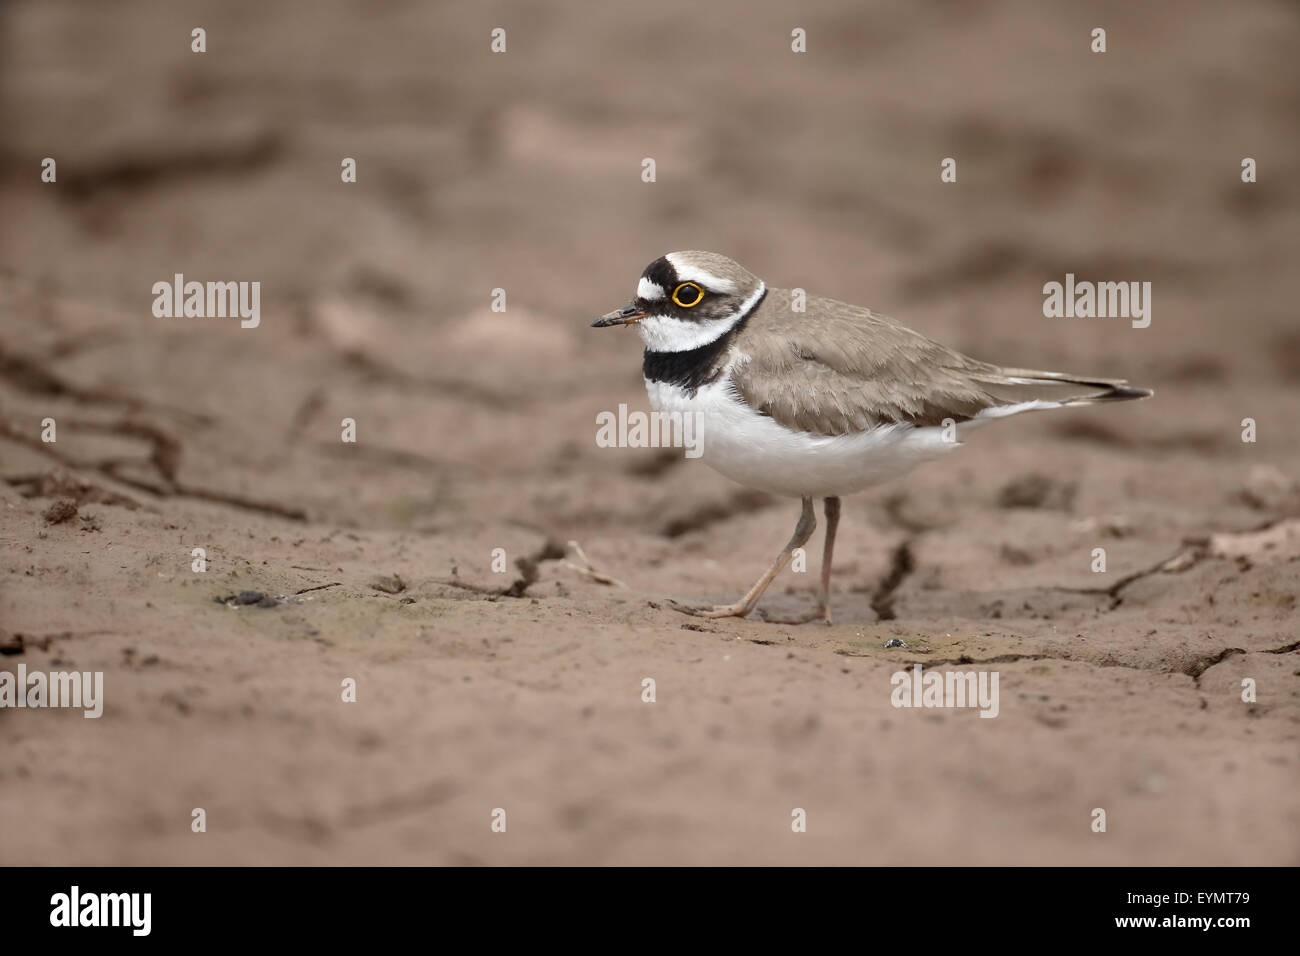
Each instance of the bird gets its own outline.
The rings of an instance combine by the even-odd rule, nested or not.
[[[813,610],[780,623],[832,622],[829,585],[842,498],[898,477],[953,450],[971,430],[988,422],[1028,411],[1148,398],[1154,391],[1130,386],[1126,380],[1000,366],[970,358],[870,309],[793,290],[773,288],[728,256],[704,251],[682,251],[658,257],[643,270],[632,302],[593,321],[592,327],[635,326],[644,344],[642,371],[651,407],[658,413],[692,415],[701,438],[701,458],[716,471],[745,486],[778,496],[800,498],[801,510],[793,535],[769,568],[741,599],[729,605],[695,605],[670,600],[673,609],[704,618],[745,617],[754,611],[765,590],[816,531],[815,499],[822,498],[826,523],[820,586]]]

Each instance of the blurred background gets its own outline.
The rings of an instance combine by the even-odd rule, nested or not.
[[[592,403],[571,399],[592,384],[599,409],[641,399],[636,343],[586,330],[586,320],[626,301],[643,266],[663,252],[697,247],[728,253],[775,286],[797,286],[889,313],[952,345],[998,362],[1151,379],[1187,378],[1195,401],[1210,374],[1242,379],[1293,372],[1297,340],[1285,286],[1297,250],[1295,8],[1282,2],[1113,4],[983,2],[638,4],[222,3],[17,3],[5,6],[3,260],[10,295],[5,340],[59,348],[69,375],[83,385],[166,401],[183,389],[186,406],[238,431],[203,468],[246,470],[275,455],[291,425],[365,415],[368,445],[438,461],[500,497],[501,486],[553,463],[533,441],[536,410],[580,442],[562,461],[618,466],[586,440]],[[331,489],[308,481],[316,465],[281,463],[301,505],[339,520],[426,521],[458,499],[429,499],[429,472],[399,475],[387,459],[357,487]],[[230,323],[153,319],[151,285],[178,272],[196,280],[260,280],[263,327],[235,335]],[[1069,272],[1080,278],[1153,281],[1155,320],[1145,331],[1114,321],[1044,320],[1041,286]],[[587,520],[587,501],[547,499],[570,522]],[[1242,186],[1242,157],[1258,159],[1260,182]],[[40,159],[57,159],[58,185],[40,182]],[[1090,53],[1092,27],[1108,29],[1108,53]],[[493,288],[507,290],[508,313],[488,313]],[[939,182],[942,158],[957,159],[958,183]],[[357,159],[358,182],[340,183],[341,158]],[[507,52],[490,53],[490,30],[507,29]],[[207,30],[208,52],[190,52],[192,27]],[[792,28],[807,30],[808,53],[791,53]],[[657,182],[641,182],[642,158],[656,159]]]
[[[1093,587],[1083,559],[1102,527],[1118,568],[1148,568],[1193,538],[1281,521],[1297,510],[1299,330],[1295,315],[1300,13],[1285,2],[678,2],[9,2],[0,7],[0,486],[7,502],[0,623],[25,659],[108,668],[115,701],[102,723],[0,712],[15,770],[0,770],[0,819],[32,822],[0,841],[10,862],[791,862],[1295,862],[1296,843],[1275,840],[1276,802],[1247,833],[1211,823],[1228,803],[1294,784],[1294,680],[1247,788],[1238,774],[1207,783],[1181,734],[1118,746],[1109,719],[1169,724],[1198,710],[1199,660],[1230,644],[1252,654],[1279,646],[1294,623],[1294,588],[1248,581],[1230,610],[1191,609],[1219,578],[1167,583],[1103,628],[1092,598],[1050,596],[1055,586]],[[732,600],[787,537],[795,505],[746,492],[676,453],[596,448],[595,415],[624,403],[644,410],[639,338],[587,327],[629,299],[647,262],[681,248],[724,252],[770,283],[870,306],[978,359],[1126,378],[1159,393],[1141,406],[1062,413],[983,433],[959,464],[848,503],[835,630],[691,632],[651,604],[669,595]],[[1038,651],[1086,631],[1096,644],[1065,655],[1126,664],[1158,685],[1114,690],[1115,669],[1071,680],[1075,741],[1063,752],[1050,715],[934,726],[868,743],[892,713],[878,684],[907,654],[877,662],[877,619],[901,621],[909,643],[951,640],[953,655]],[[777,819],[816,792],[843,814],[798,858],[767,846],[758,822],[718,829],[716,814],[747,793],[774,793]],[[1080,280],[1152,282],[1152,321],[1044,318],[1042,285],[1070,272]],[[154,317],[152,285],[178,274],[197,281],[261,281],[261,321]],[[420,822],[504,803],[527,804],[562,837],[488,847]],[[856,800],[896,809],[927,789],[924,778],[882,781],[890,757],[979,751],[979,770],[957,761],[911,822],[879,831],[852,815]],[[1139,804],[1121,857],[1072,842],[1058,800],[1086,790]],[[639,681],[649,662],[694,683],[695,703],[640,740]],[[737,715],[735,685],[691,665],[739,636],[756,713]],[[274,617],[211,607],[212,597],[247,588],[320,598]],[[391,703],[340,718],[331,688],[360,661]],[[222,806],[229,835],[194,848],[187,807]],[[558,562],[572,538],[627,589],[611,590]],[[919,568],[893,596],[879,590],[903,543]],[[46,526],[45,508],[70,496],[83,521]],[[201,586],[186,567],[198,543],[214,562]],[[1031,754],[1046,783],[1012,786]],[[498,545],[511,555],[506,581],[487,566]],[[44,417],[59,421],[57,446],[36,441]],[[1258,421],[1259,444],[1239,442],[1244,417]],[[1111,693],[1146,701],[1139,713],[1106,702]],[[342,418],[357,420],[357,444],[338,441]],[[1242,158],[1258,161],[1258,183],[1242,184]],[[1020,480],[1030,480],[1030,509],[1014,510]],[[1107,30],[1107,53],[1090,52],[1092,28]],[[339,181],[343,157],[356,159],[357,182]],[[939,181],[943,158],[956,159],[957,183]],[[41,182],[42,158],[57,160],[57,183]],[[338,747],[360,772],[338,780]],[[776,669],[775,640],[800,652]],[[807,53],[791,52],[792,29],[806,30]],[[75,809],[94,823],[52,825]]]

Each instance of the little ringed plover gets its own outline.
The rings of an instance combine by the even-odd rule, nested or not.
[[[818,604],[810,614],[791,623],[830,619],[829,582],[841,497],[894,478],[953,449],[970,430],[989,421],[1026,411],[1145,398],[1153,393],[1115,379],[997,366],[967,357],[866,308],[808,295],[804,312],[793,311],[791,291],[772,288],[731,259],[716,253],[688,250],[659,257],[643,271],[632,303],[593,322],[593,327],[635,324],[644,342],[643,373],[651,406],[657,411],[697,415],[702,428],[702,458],[716,470],[749,488],[801,499],[802,511],[793,535],[772,566],[736,604],[691,608],[672,602],[676,609],[702,617],[747,616],[778,573],[815,531],[814,498],[823,498],[827,524]]]

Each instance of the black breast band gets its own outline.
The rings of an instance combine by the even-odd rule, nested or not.
[[[765,289],[763,294],[737,323],[717,339],[698,348],[684,351],[666,352],[645,350],[643,357],[643,376],[649,381],[677,386],[686,390],[693,396],[698,389],[717,380],[723,373],[726,364],[720,360],[766,297]]]

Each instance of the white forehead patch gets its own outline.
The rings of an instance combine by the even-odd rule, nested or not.
[[[673,266],[680,281],[693,281],[699,283],[712,291],[728,294],[735,294],[739,291],[736,283],[731,280],[720,278],[699,267],[689,264],[683,264],[674,258],[675,254],[670,254],[666,257]]]
[[[639,281],[637,291],[637,298],[649,300],[661,299],[665,297],[665,291],[656,283],[642,276]]]

